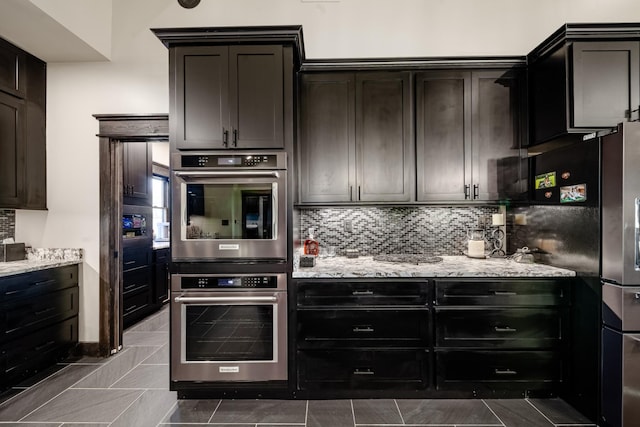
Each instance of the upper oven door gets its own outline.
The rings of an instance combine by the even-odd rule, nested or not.
[[[171,235],[172,257],[174,261],[197,261],[255,259],[286,259],[287,251],[287,235],[286,231],[287,211],[286,170],[179,170],[174,172],[172,182],[172,231]]]

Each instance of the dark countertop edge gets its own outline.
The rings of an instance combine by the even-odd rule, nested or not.
[[[8,263],[0,263],[0,278],[6,277],[37,271],[77,264],[82,264],[84,260],[82,259],[77,259],[73,260],[32,260],[16,261]],[[20,266],[16,265],[16,270],[7,272],[2,272],[2,265],[11,264],[13,263],[20,263]]]
[[[499,275],[473,274],[441,275],[436,274],[430,275],[395,275],[391,274],[387,275],[380,274],[364,275],[345,274],[337,275],[331,275],[324,273],[308,273],[292,272],[292,279],[445,279],[449,278],[460,279],[494,279],[511,278],[534,279],[565,278],[572,278],[576,277],[575,271],[572,275],[565,274],[559,275],[558,274],[540,275],[505,274]]]

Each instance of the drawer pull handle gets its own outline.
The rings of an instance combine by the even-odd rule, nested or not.
[[[497,326],[493,329],[497,332],[516,332],[517,330],[513,328],[508,327],[499,327]]]
[[[366,290],[362,291],[354,291],[353,290],[352,295],[356,296],[365,295],[369,296],[374,294],[373,291],[369,290]]]
[[[129,307],[124,310],[125,314],[126,313],[130,312],[134,310],[138,307],[137,305],[133,305]]]
[[[56,310],[56,308],[54,307],[50,307],[39,311],[35,311],[34,314],[37,316],[39,316],[46,313]]]
[[[55,344],[55,341],[51,340],[53,341],[49,341],[39,346],[34,347],[35,351],[41,351],[41,350],[54,344]]]
[[[55,279],[51,279],[49,280],[43,281],[34,283],[34,286],[41,286],[46,285],[55,284],[56,280]]]
[[[357,369],[352,373],[355,375],[375,375],[374,371],[373,371],[369,369],[363,370]]]
[[[136,261],[128,261],[123,264],[128,265],[136,264]]]
[[[370,326],[354,326],[352,331],[357,333],[360,332],[365,332],[369,333],[374,332],[374,329]]]
[[[506,291],[493,291],[493,294],[497,296],[516,296],[517,294],[516,292]]]
[[[517,373],[518,372],[510,369],[497,369],[497,368],[494,370],[496,375],[516,375]]]

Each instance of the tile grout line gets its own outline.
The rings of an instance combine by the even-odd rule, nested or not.
[[[400,416],[401,422],[402,420],[402,425],[406,425],[406,423],[402,414],[399,408],[399,406],[397,400],[398,399],[393,399],[397,410]]]
[[[175,401],[173,405],[172,404],[169,408],[165,413],[160,419],[156,426],[160,426],[165,418],[166,418],[171,411],[176,407],[178,402],[177,395],[176,393],[176,403]]]
[[[501,423],[503,427],[506,427],[506,425],[502,420],[488,404],[485,400],[486,399],[480,399],[491,412],[498,420]]]
[[[355,412],[354,410],[353,401],[354,400],[350,399],[351,408],[353,421],[354,427],[356,426]]]
[[[305,416],[304,425],[306,427],[307,427],[308,421],[309,405],[309,401],[307,398],[306,403]]]
[[[108,425],[109,426],[110,426],[120,418],[128,409],[132,407],[135,402],[139,401],[142,396],[146,393],[146,390],[144,390],[139,394],[137,398],[132,401],[132,402],[117,415]]]
[[[528,396],[527,398],[523,399],[530,405],[546,419],[551,425],[555,427],[557,425],[549,418],[529,400]]]
[[[214,410],[212,414],[207,422],[207,424],[211,424],[214,416],[221,404],[222,403],[223,399],[219,399],[219,401]]]

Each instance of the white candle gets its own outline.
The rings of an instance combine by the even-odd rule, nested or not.
[[[484,257],[485,255],[485,244],[484,240],[469,240],[468,243],[468,256],[473,257]]]
[[[492,214],[492,225],[495,226],[500,226],[504,225],[504,215],[500,213],[498,214]]]

